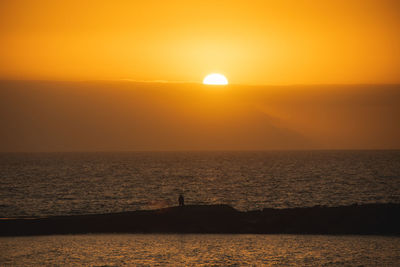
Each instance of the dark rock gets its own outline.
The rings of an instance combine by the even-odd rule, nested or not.
[[[65,234],[102,233],[246,233],[269,234],[364,234],[391,235],[400,235],[400,204],[369,204],[367,205],[356,205],[337,207],[329,207],[319,206],[303,208],[279,209],[266,208],[261,211],[240,212],[227,205],[193,205],[160,209],[107,214],[67,216],[58,216],[43,218],[17,219],[0,219],[0,236],[39,235]]]

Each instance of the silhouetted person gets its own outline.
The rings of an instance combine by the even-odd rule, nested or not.
[[[179,205],[180,206],[184,206],[184,198],[182,194],[180,194],[178,199]]]

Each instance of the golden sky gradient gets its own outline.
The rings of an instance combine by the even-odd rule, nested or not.
[[[141,81],[163,80],[168,81],[200,82],[207,73],[215,72],[224,73],[232,84],[273,84],[277,85],[294,84],[400,83],[400,1],[369,0],[355,1],[218,1],[214,0],[188,1],[88,1],[80,0],[58,1],[36,1],[6,0],[0,2],[0,79],[67,80],[106,80],[129,79]]]
[[[235,1],[231,0],[173,1],[111,1],[99,0],[39,1],[6,0],[0,2],[0,151],[84,151],[147,150],[258,150],[281,149],[400,149],[400,1],[339,1]],[[208,73],[223,73],[231,84],[221,87],[209,86],[200,84]],[[159,84],[151,81],[168,81]]]

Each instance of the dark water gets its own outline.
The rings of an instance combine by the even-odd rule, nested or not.
[[[395,202],[400,204],[400,151],[310,151],[306,152],[165,152],[143,153],[70,153],[48,154],[0,154],[0,217],[8,217],[100,213],[164,207],[177,204],[178,193],[184,192],[187,204],[218,203],[229,204],[240,210],[260,209],[264,207],[298,207],[318,205],[336,206],[357,203]],[[133,266],[191,266],[195,265],[216,266],[270,266],[400,266],[400,237],[360,236],[247,235],[84,235],[0,238],[0,266],[13,266]]]
[[[274,207],[278,208],[323,205],[335,206],[357,203],[379,203],[391,202],[400,203],[400,151],[298,151],[294,152],[179,152],[113,153],[53,153],[31,154],[0,154],[0,217],[9,217],[78,214],[112,212],[163,207],[177,204],[178,193],[184,192],[187,204],[206,204],[220,203],[229,204],[240,210],[260,209],[266,207]]]

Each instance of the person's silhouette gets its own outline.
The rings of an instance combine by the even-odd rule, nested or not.
[[[180,194],[178,199],[179,205],[180,206],[184,206],[184,198],[182,194]]]

